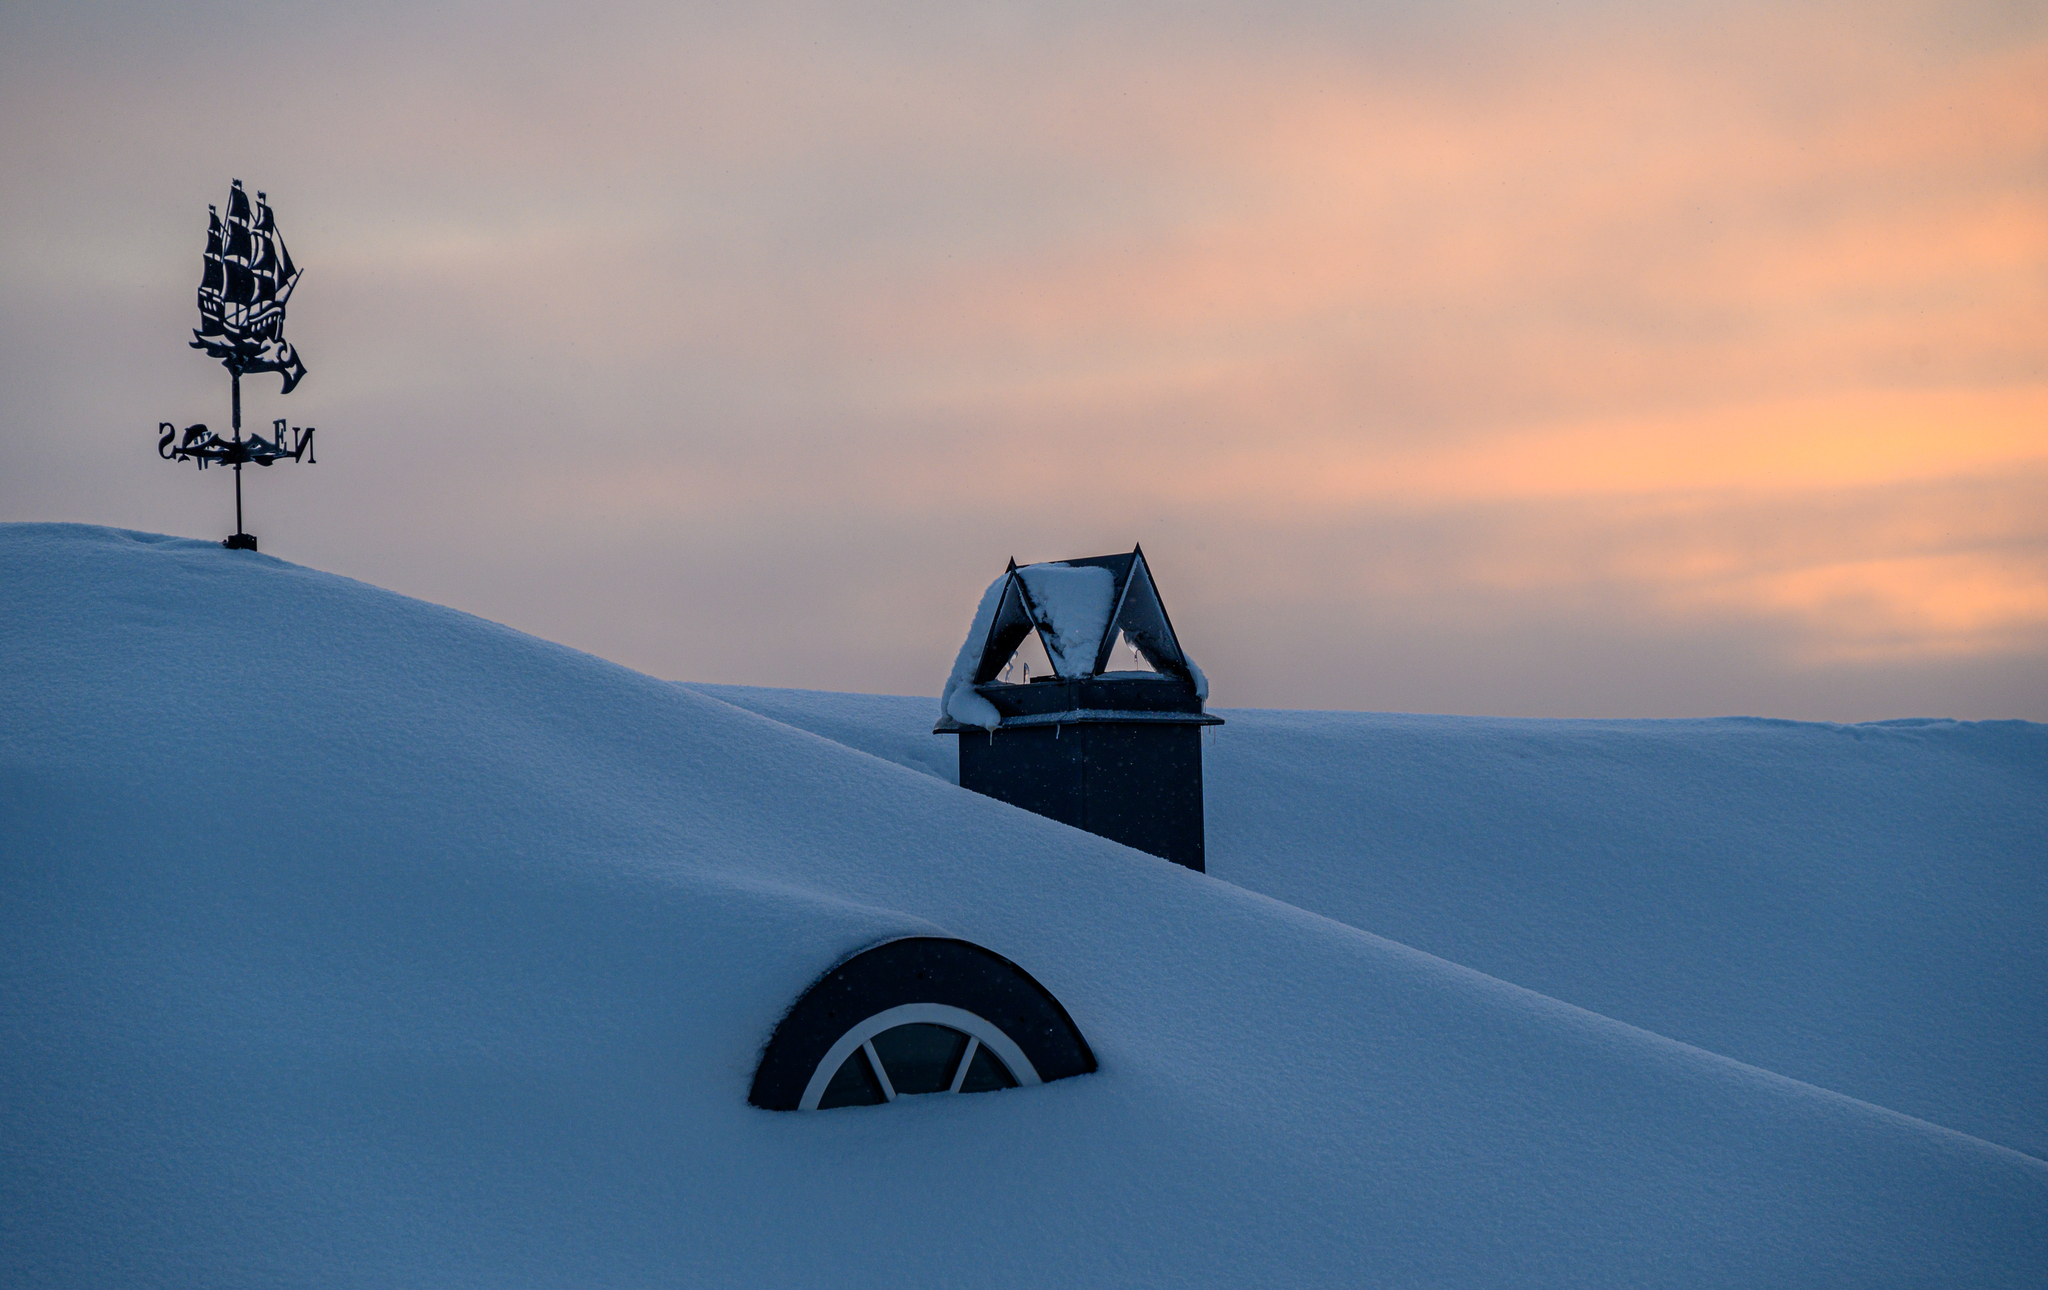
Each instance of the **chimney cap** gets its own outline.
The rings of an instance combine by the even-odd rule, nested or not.
[[[1022,565],[1011,560],[1003,575],[988,588],[946,685],[938,731],[950,733],[962,724],[989,727],[1050,720],[1050,713],[1035,712],[1056,700],[1051,693],[1023,698],[1007,693],[1025,688],[1004,684],[997,679],[1018,649],[1035,631],[1052,667],[1062,691],[1075,690],[1061,708],[1117,710],[1120,719],[1133,720],[1150,708],[1171,720],[1209,723],[1199,714],[1208,691],[1205,678],[1182,649],[1140,546],[1130,552]],[[1120,637],[1157,676],[1104,675]],[[1144,691],[1105,702],[1105,686],[1120,688],[1141,685]],[[1084,686],[1091,696],[1085,700],[1075,685]]]

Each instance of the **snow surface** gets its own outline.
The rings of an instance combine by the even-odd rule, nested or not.
[[[1211,877],[1199,876],[731,704],[451,611],[216,544],[72,526],[0,525],[0,876],[7,915],[0,947],[0,1279],[10,1285],[1356,1285],[1503,1286],[2040,1285],[2048,1273],[2048,1163],[1997,1145],[1669,1040]],[[782,1009],[831,962],[884,936],[937,930],[991,946],[1058,994],[1097,1051],[1101,1072],[1035,1089],[812,1114],[757,1112],[743,1102],[754,1061]]]

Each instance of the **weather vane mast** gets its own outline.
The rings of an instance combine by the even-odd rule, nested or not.
[[[240,382],[244,372],[277,372],[283,376],[281,393],[289,394],[308,371],[292,345],[282,335],[286,305],[300,275],[280,235],[265,194],[258,191],[253,209],[239,179],[233,181],[226,220],[210,205],[208,239],[198,300],[201,322],[190,345],[221,361],[231,375],[232,437],[225,440],[202,423],[186,427],[181,435],[172,422],[159,422],[158,454],[166,460],[193,460],[202,471],[208,464],[232,465],[235,473],[237,531],[222,544],[231,549],[257,550],[257,537],[243,531],[241,469],[246,462],[267,467],[282,457],[317,464],[312,455],[313,427],[291,428],[292,444],[286,448],[286,419],[275,419],[270,440],[256,434],[242,438]]]

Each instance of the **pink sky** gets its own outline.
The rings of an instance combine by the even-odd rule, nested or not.
[[[1177,621],[1223,703],[1577,715],[2048,716],[2048,22],[2018,6],[1901,6],[1493,9],[950,6],[722,13],[615,8],[28,10],[0,54],[5,333],[0,519],[74,519],[213,536],[228,516],[226,484],[155,460],[155,421],[222,419],[226,377],[183,346],[207,206],[234,175],[269,191],[305,276],[288,328],[314,373],[289,400],[252,384],[251,415],[319,424],[322,460],[249,481],[264,550],[459,606],[668,677],[932,693],[981,586],[1005,561],[1147,547]],[[261,109],[223,130],[241,91],[229,66],[264,70]]]

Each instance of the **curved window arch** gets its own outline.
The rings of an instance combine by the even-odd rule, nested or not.
[[[786,1014],[764,1052],[748,1101],[769,1109],[809,1110],[884,1103],[915,1094],[983,1091],[1036,1084],[1096,1069],[1092,1053],[1060,1003],[1021,968],[977,945],[945,938],[913,937],[887,942],[844,960],[813,984]]]

